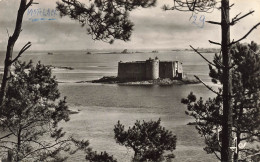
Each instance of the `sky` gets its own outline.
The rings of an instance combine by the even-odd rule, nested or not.
[[[96,41],[92,40],[90,35],[87,35],[86,28],[81,26],[78,22],[67,17],[60,17],[58,11],[49,16],[43,18],[47,20],[35,21],[31,21],[36,17],[29,14],[30,9],[38,9],[54,11],[58,0],[33,0],[39,3],[31,6],[24,15],[22,31],[15,46],[15,50],[20,50],[28,41],[32,42],[31,50],[76,50],[99,49],[164,49],[189,48],[189,45],[202,48],[218,48],[218,46],[209,43],[208,40],[212,40],[217,42],[221,42],[221,33],[220,26],[206,23],[203,26],[203,18],[206,21],[220,21],[220,11],[216,9],[211,13],[203,13],[193,14],[197,16],[196,24],[193,23],[194,17],[191,12],[169,11],[164,11],[160,8],[165,4],[173,5],[172,0],[157,0],[157,6],[146,9],[140,8],[136,9],[130,13],[130,19],[134,24],[134,30],[131,36],[130,41],[126,42],[117,39],[112,45],[101,41]],[[236,25],[231,28],[231,40],[235,40],[242,37],[256,24],[260,21],[260,0],[231,0],[230,4],[235,3],[231,10],[230,19],[239,13],[244,14],[255,9],[255,13],[240,21]],[[0,0],[0,51],[4,51],[7,45],[8,35],[12,34],[15,26],[15,22],[20,0]],[[251,35],[246,38],[243,42],[249,42],[254,41],[260,44],[260,26],[258,29],[254,30]],[[82,2],[88,2],[88,0],[79,0]]]

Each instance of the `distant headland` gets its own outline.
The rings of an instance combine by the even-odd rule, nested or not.
[[[178,49],[177,48],[175,49],[162,49],[158,50],[154,49],[120,49],[122,50],[117,49],[110,51],[112,50],[107,50],[101,51],[93,49],[92,48],[91,53],[88,49],[86,53],[97,54],[130,54],[147,53],[162,53],[162,54],[166,52],[166,51],[170,52],[171,51],[177,52],[184,51],[193,51],[193,49],[191,49],[185,48],[187,49],[182,48]],[[199,48],[198,51],[202,53],[216,53],[220,51],[220,49],[214,48]]]

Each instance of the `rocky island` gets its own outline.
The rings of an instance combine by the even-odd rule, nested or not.
[[[160,78],[152,80],[132,81],[120,81],[118,77],[112,76],[105,76],[100,79],[91,81],[89,82],[94,83],[111,84],[128,85],[151,85],[168,86],[173,85],[192,84],[196,84],[200,83],[199,81],[195,79],[191,79],[187,78],[186,77],[180,80],[172,79],[169,78],[161,79]],[[81,83],[80,81],[79,83]]]
[[[118,75],[117,77],[113,76],[107,76],[97,80],[93,80],[92,83],[107,83],[111,84],[132,85],[162,85],[185,84],[192,84],[199,83],[199,81],[185,77],[183,73],[182,63],[178,61],[160,61],[157,56],[155,59],[149,58],[148,60],[144,61],[124,62],[120,61],[118,64]]]

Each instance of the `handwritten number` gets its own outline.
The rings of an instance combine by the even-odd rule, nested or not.
[[[197,15],[193,15],[195,14],[193,12],[191,16],[189,19],[190,22],[192,18],[192,24],[193,24],[201,28],[203,28],[205,23],[205,16],[203,15],[202,14],[198,20],[197,19]]]
[[[200,17],[200,21],[202,25],[199,27],[203,28],[204,26],[205,20],[205,16],[203,15],[201,16]]]
[[[193,17],[194,19],[192,23],[193,24],[198,25],[196,24],[197,16],[195,14]]]

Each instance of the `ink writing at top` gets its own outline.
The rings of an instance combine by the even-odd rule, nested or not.
[[[56,9],[52,9],[48,8],[47,9],[43,8],[38,8],[36,9],[28,9],[27,14],[29,16],[33,16],[31,17],[35,16],[48,17],[53,17],[57,16]]]
[[[47,20],[56,20],[56,16],[58,15],[56,11],[56,9],[45,8],[41,8],[33,9],[29,8],[27,12],[27,15],[32,22]]]

